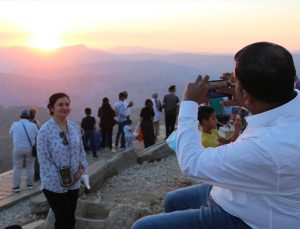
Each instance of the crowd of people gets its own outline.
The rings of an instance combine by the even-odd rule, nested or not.
[[[34,186],[34,181],[41,180],[41,188],[55,216],[55,228],[73,228],[75,224],[75,211],[79,192],[80,178],[87,175],[87,170],[88,164],[86,158],[86,151],[91,149],[93,158],[98,158],[97,151],[100,146],[106,151],[109,149],[113,153],[119,150],[121,151],[133,147],[133,143],[134,137],[131,118],[131,109],[133,102],[128,100],[128,95],[127,91],[119,92],[119,99],[112,107],[107,97],[103,98],[101,107],[98,110],[98,117],[100,118],[99,129],[96,126],[96,118],[92,116],[92,110],[88,107],[84,109],[85,116],[81,121],[80,126],[68,119],[70,111],[71,101],[68,95],[64,93],[56,93],[50,96],[48,106],[49,112],[52,117],[45,123],[42,126],[36,117],[36,110],[33,108],[23,109],[20,114],[20,120],[13,123],[9,132],[13,139],[13,192],[17,193],[21,191],[21,171],[24,166],[27,171],[27,189],[32,189]],[[146,99],[145,104],[140,113],[140,120],[138,125],[142,134],[145,148],[154,144],[159,134],[160,120],[160,116],[163,109],[166,109],[166,119],[172,109],[178,113],[179,101],[178,97],[174,95],[176,86],[172,85],[172,96],[166,95],[162,103],[158,97],[158,93],[154,92],[152,98]],[[175,113],[175,121],[173,116],[167,127],[174,129],[177,113]],[[113,147],[113,130],[114,126],[118,126],[115,139],[115,144]],[[176,104],[172,100],[176,97]]]
[[[228,98],[208,98],[209,84],[209,77],[198,76],[195,82],[187,84],[180,107],[175,85],[169,86],[169,94],[165,95],[161,103],[157,93],[153,93],[152,98],[146,99],[145,104],[140,113],[140,128],[143,135],[144,146],[148,147],[154,144],[159,134],[160,116],[163,108],[165,112],[166,139],[174,130],[178,113],[178,125],[174,148],[180,168],[185,175],[198,179],[202,184],[170,192],[166,196],[164,206],[165,212],[158,215],[147,216],[135,222],[131,229],[202,228],[267,228],[278,229],[288,225],[295,229],[300,223],[300,202],[298,197],[300,190],[298,169],[300,165],[299,149],[299,108],[300,102],[299,91],[295,90],[296,72],[291,54],[284,48],[276,44],[265,42],[259,42],[247,46],[235,54],[236,67],[233,74],[226,74],[222,77],[234,82],[234,87],[223,88],[219,91],[228,93]],[[13,137],[13,159],[14,163],[13,174],[14,192],[20,192],[20,172],[26,158],[25,164],[28,176],[27,187],[32,189],[34,178],[34,167],[33,146],[37,144],[37,155],[40,168],[41,187],[55,216],[55,228],[75,228],[75,212],[79,190],[79,181],[82,175],[87,174],[86,148],[90,147],[94,158],[98,157],[95,137],[96,127],[96,120],[89,107],[85,109],[86,117],[82,118],[81,127],[67,118],[70,112],[70,97],[64,93],[57,93],[50,96],[48,108],[52,118],[41,126],[28,109],[22,110],[21,119],[12,125],[10,131]],[[128,93],[124,91],[119,93],[119,100],[111,107],[108,97],[103,98],[101,106],[98,111],[100,133],[102,137],[101,147],[115,152],[119,145],[121,150],[132,147],[132,142],[134,137],[131,118],[132,101],[128,101]],[[226,122],[233,123],[234,131],[228,138],[221,137],[216,130],[218,124],[222,126]],[[252,115],[242,120],[244,109],[240,109],[237,105],[243,106]],[[113,148],[113,128],[116,124],[118,127]]]
[[[100,120],[98,129],[96,126],[96,119],[91,114],[91,108],[85,108],[86,117],[83,118],[81,122],[81,127],[83,131],[83,142],[85,150],[92,150],[94,158],[98,158],[96,151],[99,147],[103,148],[105,151],[109,150],[113,152],[130,148],[133,146],[133,141],[137,134],[133,131],[140,129],[145,149],[155,143],[160,133],[160,123],[161,113],[165,108],[166,139],[174,129],[179,108],[179,98],[175,94],[175,84],[169,87],[169,94],[165,95],[162,103],[157,93],[153,91],[152,98],[146,99],[144,106],[141,110],[139,116],[140,118],[135,128],[132,127],[133,123],[131,119],[131,107],[133,106],[133,102],[128,100],[128,91],[123,91],[119,93],[117,102],[111,105],[107,97],[103,97],[101,106],[98,110],[98,117]],[[115,138],[115,143],[113,146],[113,134],[114,126],[117,126]],[[102,139],[98,147],[95,145]]]

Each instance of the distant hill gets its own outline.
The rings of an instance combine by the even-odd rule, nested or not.
[[[95,63],[78,65],[73,67],[69,66],[62,69],[58,68],[56,70],[61,73],[61,78],[57,78],[52,80],[29,77],[23,75],[11,74],[0,74],[0,78],[1,82],[0,87],[0,104],[4,106],[10,106],[28,104],[42,106],[46,106],[49,95],[58,91],[64,91],[71,96],[72,106],[75,112],[81,113],[85,106],[89,106],[95,109],[98,108],[103,97],[109,97],[112,103],[117,102],[119,92],[125,90],[129,91],[129,99],[134,100],[136,107],[142,107],[145,99],[151,97],[152,91],[156,91],[162,96],[167,93],[167,89],[170,84],[176,84],[178,89],[178,94],[181,95],[184,86],[186,82],[194,79],[198,72],[196,69],[175,64],[152,60],[144,61],[116,61],[118,60]]]

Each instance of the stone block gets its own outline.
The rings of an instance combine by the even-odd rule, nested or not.
[[[148,209],[129,205],[118,205],[112,209],[110,209],[106,206],[100,203],[92,202],[91,201],[79,200],[77,209],[76,214],[76,229],[127,229],[138,219],[146,215],[150,215],[150,211]]]
[[[22,229],[45,229],[45,225],[44,220],[40,220],[33,222],[29,224],[22,226]]]
[[[156,144],[141,151],[137,153],[137,159],[138,163],[143,164],[143,162],[151,162],[162,159],[163,158],[169,155],[174,154],[174,150],[173,152],[172,149],[169,148],[168,144],[164,141]]]

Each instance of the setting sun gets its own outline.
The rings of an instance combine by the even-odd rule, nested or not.
[[[146,48],[190,52],[220,52],[228,53],[233,52],[245,44],[257,41],[266,40],[281,44],[292,50],[300,50],[299,42],[300,30],[295,29],[295,25],[299,24],[300,20],[299,12],[300,6],[300,1],[287,0],[283,1],[268,0],[264,1],[255,0],[241,1],[210,1],[206,0],[200,1],[132,1],[128,0],[122,1],[26,1],[18,1],[18,8],[14,1],[0,1],[0,47],[24,45],[44,50],[52,50],[64,46],[83,44],[95,49],[107,49],[117,47],[142,47]],[[275,18],[274,15],[281,15]]]
[[[35,36],[30,40],[28,41],[27,45],[31,47],[41,49],[47,51],[53,50],[59,48],[65,44],[66,43],[54,35],[50,34],[40,34]]]

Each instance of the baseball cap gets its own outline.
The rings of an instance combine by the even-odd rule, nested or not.
[[[21,118],[28,118],[30,115],[30,113],[28,109],[22,109],[20,114]]]

